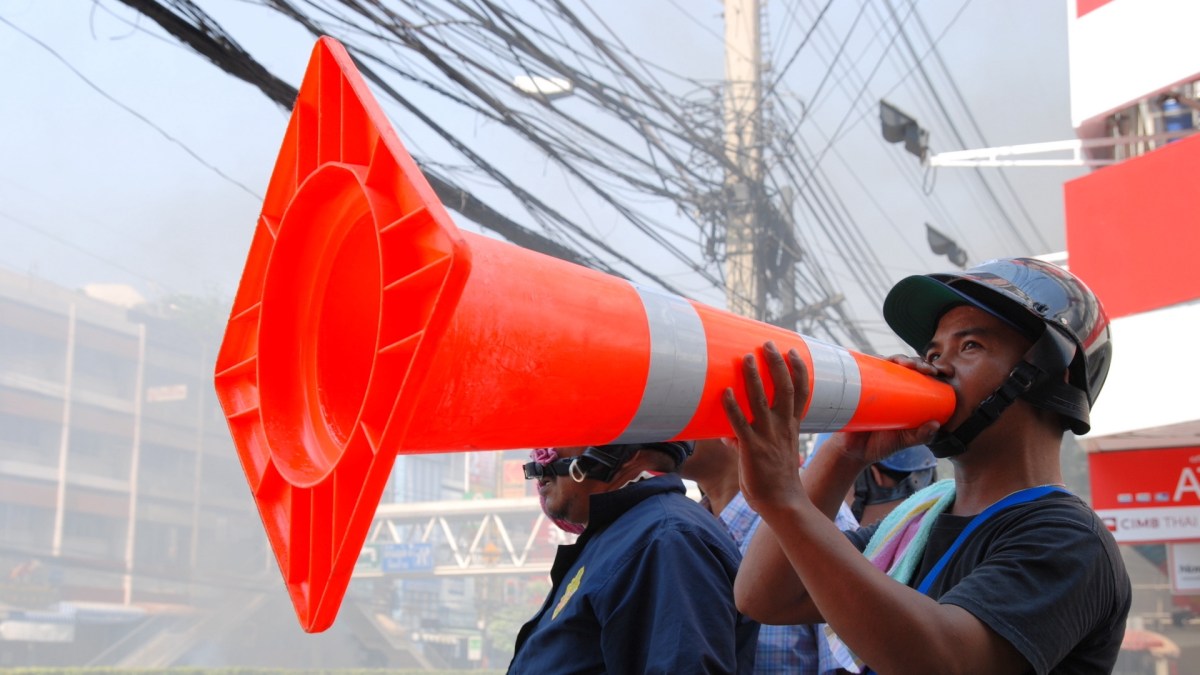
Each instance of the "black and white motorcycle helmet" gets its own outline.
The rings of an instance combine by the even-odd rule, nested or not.
[[[1112,349],[1108,319],[1097,297],[1081,280],[1062,268],[1037,259],[1015,258],[989,261],[965,271],[912,276],[903,279],[890,290],[883,307],[884,318],[899,337],[920,353],[931,340],[941,317],[952,307],[968,304],[988,312],[1011,325],[1035,342],[1001,387],[978,408],[958,429],[940,433],[930,447],[938,457],[956,455],[1018,396],[1036,406],[1058,412],[1075,434],[1085,434],[1090,428],[1089,412],[1103,385],[1109,369]],[[1069,374],[1065,383],[1060,376],[1065,369]]]

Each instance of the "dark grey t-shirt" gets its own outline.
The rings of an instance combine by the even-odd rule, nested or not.
[[[1131,600],[1131,585],[1115,541],[1093,510],[1072,494],[1052,493],[1037,500],[1008,508],[985,521],[962,545],[936,579],[928,594],[941,603],[961,606],[1010,642],[1038,673],[1111,673],[1121,644]],[[918,573],[911,584],[915,589],[972,518],[942,514],[934,524]],[[846,535],[863,551],[877,524]]]

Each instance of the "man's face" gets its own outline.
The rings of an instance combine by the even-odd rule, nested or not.
[[[594,480],[585,480],[577,483],[571,476],[562,476],[546,475],[537,479],[538,494],[545,499],[545,510],[548,516],[582,525],[588,523],[589,505],[589,498],[591,494],[608,490],[607,484]],[[569,458],[578,457],[586,450],[585,446],[555,448],[559,458]]]
[[[1004,382],[1011,371],[1031,346],[1031,342],[1008,324],[986,312],[967,304],[950,310],[940,320],[935,333],[923,356],[938,369],[941,377],[952,386],[956,394],[956,409],[944,428],[955,429],[990,395]]]

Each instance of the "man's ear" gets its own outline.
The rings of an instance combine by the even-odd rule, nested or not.
[[[651,459],[646,453],[654,451],[639,450],[629,457],[613,475],[602,491],[609,491],[617,489],[636,477],[644,470],[656,470],[650,463]]]
[[[676,471],[674,460],[667,454],[656,450],[639,450],[637,454],[642,463],[643,468],[652,471],[667,473]]]

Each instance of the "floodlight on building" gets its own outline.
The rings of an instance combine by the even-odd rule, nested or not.
[[[928,132],[919,126],[913,118],[885,101],[880,100],[880,116],[882,133],[885,140],[891,143],[898,143],[903,141],[906,150],[924,161],[928,151]]]
[[[953,240],[926,222],[927,240],[931,250],[936,255],[945,255],[951,263],[957,266],[961,269],[965,269],[968,261],[968,254]]]
[[[566,78],[522,75],[514,77],[512,84],[520,92],[533,97],[550,101],[569,96],[573,94],[574,87],[572,82]]]

